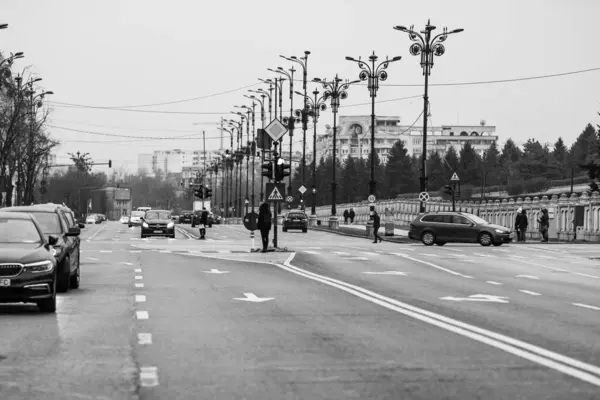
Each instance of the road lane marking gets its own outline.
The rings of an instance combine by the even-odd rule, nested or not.
[[[481,257],[493,258],[497,258],[496,257],[495,255],[491,255],[480,253],[473,253],[473,255]]]
[[[322,248],[320,247],[307,247],[308,250],[322,250]]]
[[[234,300],[245,301],[247,302],[260,303],[272,300],[274,299],[273,297],[269,297],[261,298],[257,296],[253,293],[244,293],[242,294],[246,297],[240,298],[234,298]]]
[[[100,233],[105,229],[101,228],[99,230],[95,232],[92,236],[91,236],[85,241],[89,241],[88,242],[92,240]]]
[[[509,303],[508,297],[502,296],[489,295],[481,294],[472,295],[467,297],[455,297],[451,296],[441,297],[440,300],[445,300],[461,302],[463,301],[482,302]]]
[[[94,261],[98,261],[99,259],[91,257],[86,257],[86,259]]]
[[[335,251],[331,253],[334,253],[332,254],[341,255],[350,255],[350,253],[338,251]]]
[[[379,254],[372,252],[368,252],[362,251],[364,252],[360,252],[363,254],[369,256],[378,256]]]
[[[141,276],[137,275],[136,277],[135,275],[135,280],[142,280],[143,278],[143,276]]]
[[[213,274],[225,274],[230,272],[228,271],[221,271],[217,269],[212,269],[209,271],[204,271],[202,272]]]
[[[146,300],[146,296],[144,295],[135,295],[135,302],[145,302]]]
[[[138,340],[138,344],[141,345],[151,345],[152,343],[152,335],[149,333],[139,333],[137,334]]]
[[[136,269],[134,269],[134,272],[139,273],[143,272],[142,271],[142,269],[140,268]]]
[[[410,260],[424,264],[440,270],[446,272],[450,274],[467,278],[473,278],[471,277],[463,274],[456,271],[451,270],[437,265],[429,262],[417,259],[401,253],[391,253]]]
[[[591,278],[595,279],[599,279],[600,277],[596,276],[583,273],[573,272],[573,274],[577,275]]]
[[[137,253],[141,253],[141,250],[130,250],[129,252],[133,254]]]
[[[518,275],[515,277],[520,278],[524,278],[536,280],[540,280],[540,278],[536,276],[528,275]]]
[[[590,278],[599,279],[600,277],[592,275],[589,275],[568,270],[554,267],[546,266],[544,265],[531,262],[522,260],[517,260],[517,261],[539,267],[555,271],[563,272],[567,272],[571,273],[575,275],[585,276]]]
[[[302,252],[305,252],[303,253],[310,254],[318,254],[320,253],[316,251],[306,250]]]
[[[135,283],[135,287],[138,288],[144,288],[144,283]]]
[[[365,257],[350,257],[348,258],[343,258],[346,260],[355,260],[366,261],[369,259]]]
[[[600,307],[599,307],[588,305],[581,303],[571,303],[576,306],[577,306],[594,310],[599,311],[600,311]]]
[[[417,254],[421,256],[436,257],[439,255],[437,254],[424,253],[420,254]]]
[[[149,319],[149,313],[146,311],[136,311],[136,316],[138,320],[142,320]]]
[[[100,253],[112,253],[112,250],[100,250]]]
[[[126,262],[120,262],[120,264],[129,265],[127,266],[132,266],[133,264],[134,263]]]
[[[157,367],[140,367],[140,383],[142,387],[155,387],[159,385],[158,375],[158,371]]]
[[[228,250],[227,250],[218,250],[217,252],[221,254],[228,254],[232,252]]]
[[[453,251],[460,252],[464,252],[464,250],[452,248],[447,247],[445,248],[444,249],[444,250]]]
[[[160,250],[159,253],[172,253],[171,250]]]
[[[541,296],[541,294],[539,293],[527,290],[519,290],[520,292],[534,296]]]
[[[292,253],[283,264],[270,263],[282,269],[295,274],[336,288],[373,303],[413,318],[499,349],[509,353],[600,387],[600,367],[582,362],[573,358],[554,352],[532,344],[450,318],[383,296],[358,286],[310,272],[290,264],[296,253]]]
[[[502,283],[494,281],[487,281],[485,282],[493,285],[502,285]]]

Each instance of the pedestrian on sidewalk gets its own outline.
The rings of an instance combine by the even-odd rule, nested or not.
[[[523,208],[519,207],[516,213],[515,222],[515,227],[516,239],[517,241],[521,241],[520,227],[521,223],[522,215],[522,209]]]
[[[352,207],[349,212],[350,224],[353,224],[355,216],[355,213]]]
[[[348,209],[346,209],[343,214],[344,220],[344,224],[347,224],[349,219],[349,213]]]
[[[206,230],[206,226],[208,223],[208,213],[204,207],[201,212],[200,221],[200,229],[199,227],[200,235],[200,239],[205,240]]]
[[[524,242],[526,242],[526,233],[528,226],[528,218],[526,214],[526,210],[524,209],[523,208],[521,215],[521,217],[519,221],[519,241]]]
[[[542,236],[542,238],[541,242],[548,242],[548,238],[549,220],[548,210],[545,208],[543,208],[541,217],[538,220],[539,226],[539,230]]]
[[[380,217],[376,210],[375,212],[374,210],[373,219],[374,239],[373,243],[377,243],[378,239],[380,243],[383,239],[378,235],[378,231],[380,227]]]
[[[260,230],[263,248],[261,252],[266,253],[268,249],[269,237],[269,233],[271,228],[272,220],[272,216],[268,202],[264,202],[259,209],[259,214],[257,224],[258,229]]]

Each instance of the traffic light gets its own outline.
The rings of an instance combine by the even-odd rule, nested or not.
[[[203,199],[204,197],[204,189],[203,185],[200,185],[199,189],[195,189],[194,192],[195,197],[197,197]]]
[[[273,166],[271,162],[266,163],[262,164],[262,176],[266,177],[269,179],[273,179]]]
[[[204,198],[208,198],[212,197],[212,189],[208,188],[205,188],[205,193]]]
[[[445,185],[444,188],[444,193],[451,196],[454,194],[454,190],[452,186],[450,185]]]
[[[111,168],[112,166],[112,160],[109,160],[108,163],[108,167]]]
[[[281,182],[285,177],[290,176],[290,164],[285,164],[284,160],[281,158],[277,161],[276,170],[276,181]]]

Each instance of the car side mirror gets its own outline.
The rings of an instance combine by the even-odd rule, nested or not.
[[[79,222],[78,227],[81,229],[85,228],[85,224],[81,223],[80,224]]]
[[[48,238],[48,244],[51,246],[53,246],[57,244],[58,242],[58,238],[56,236],[50,235]]]
[[[70,227],[66,235],[67,236],[79,236],[80,234],[80,228],[78,227]]]

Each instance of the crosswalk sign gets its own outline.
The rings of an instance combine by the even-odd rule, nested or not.
[[[455,171],[450,180],[451,181],[460,181],[460,180],[456,172]]]
[[[273,184],[275,183],[267,183],[266,188],[267,197],[267,201],[269,201],[280,202],[285,200],[283,196],[285,192],[285,184],[283,183]]]

